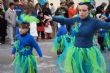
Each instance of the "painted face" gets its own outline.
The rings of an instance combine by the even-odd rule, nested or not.
[[[86,5],[80,5],[78,6],[80,18],[82,19],[86,18],[89,14],[88,6]]]
[[[26,28],[19,28],[20,35],[21,33],[22,35],[27,33],[28,29]]]
[[[61,7],[65,7],[65,4],[61,4]]]

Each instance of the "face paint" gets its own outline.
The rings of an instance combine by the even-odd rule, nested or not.
[[[81,19],[82,19],[86,18],[89,14],[88,6],[86,5],[80,5],[78,6],[79,10],[79,14]]]
[[[28,30],[27,28],[19,28],[20,35],[21,34],[26,34]]]

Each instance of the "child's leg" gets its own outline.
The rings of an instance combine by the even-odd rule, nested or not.
[[[38,31],[38,38],[36,39],[39,39],[40,35],[40,31]]]
[[[0,40],[2,44],[5,44],[5,36],[1,36],[1,40]]]
[[[50,39],[51,39],[51,37],[50,33],[47,33],[47,38]]]
[[[45,39],[47,39],[47,33],[45,33]]]
[[[61,50],[57,50],[57,55],[63,54],[62,53],[62,51]]]
[[[98,42],[102,51],[104,51],[104,46],[105,48],[104,43],[104,37],[98,37]]]
[[[34,69],[35,73],[39,73],[35,70]]]
[[[45,39],[45,35],[43,31],[41,33],[41,38],[44,39]]]

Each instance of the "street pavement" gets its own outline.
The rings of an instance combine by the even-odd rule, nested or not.
[[[38,42],[38,43],[40,46],[43,52],[44,56],[44,61],[39,63],[38,68],[38,72],[41,73],[58,73],[57,70],[57,68],[55,64],[54,65],[55,61],[55,55],[53,54],[51,48],[52,50],[52,41],[54,40],[41,40],[39,41]],[[14,73],[12,68],[11,61],[12,63],[11,54],[11,50],[12,46],[11,46],[7,43],[5,44],[0,45],[0,73]],[[102,52],[105,58],[107,65],[107,73],[110,73],[110,52],[105,52],[107,53],[103,52]],[[39,57],[35,50],[34,51],[34,52],[36,56],[36,58],[40,59],[39,58]]]

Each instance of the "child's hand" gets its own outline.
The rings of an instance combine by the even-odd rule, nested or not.
[[[12,54],[12,62],[15,58],[15,56],[16,55]]]
[[[52,17],[50,16],[43,15],[45,16],[43,17],[49,21],[52,21]]]
[[[3,18],[2,14],[1,16],[0,14],[0,18]]]
[[[39,60],[40,63],[44,61],[44,58],[42,57],[40,57]]]

